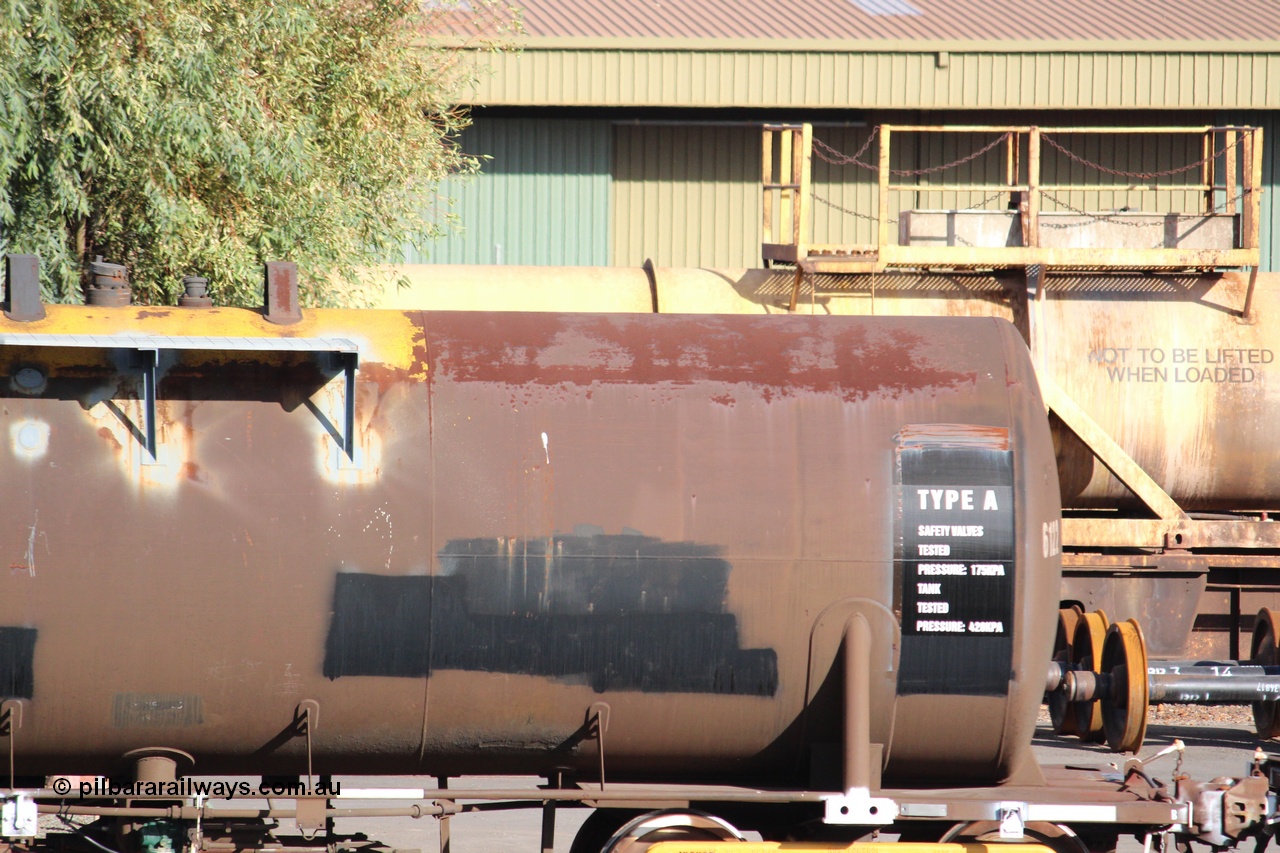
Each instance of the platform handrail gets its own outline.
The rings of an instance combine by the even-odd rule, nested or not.
[[[857,154],[847,155],[814,138],[811,124],[763,124],[762,153],[763,213],[761,251],[766,267],[777,261],[797,266],[797,285],[805,272],[877,272],[894,267],[1008,268],[1034,264],[1060,269],[1258,268],[1260,257],[1263,131],[1260,127],[1228,125],[1133,127],[1041,127],[1033,125],[878,125]],[[1017,243],[1001,245],[913,245],[891,231],[895,197],[905,192],[927,197],[948,193],[988,194],[979,208],[1016,217]],[[1153,246],[1076,245],[1046,238],[1045,230],[1079,229],[1098,224],[1149,228],[1151,216],[1236,216],[1229,245],[1192,248],[1180,244],[1181,236],[1163,237]],[[1080,153],[1072,139],[1118,135],[1199,134],[1201,157],[1194,162],[1146,171],[1117,168]],[[924,134],[999,133],[993,141],[950,162],[910,169],[893,167],[893,156],[903,135]],[[811,172],[816,143],[820,157],[834,166],[853,166],[874,173],[874,202],[870,209],[847,209],[815,193]],[[1162,193],[1198,193],[1202,200],[1197,213],[1166,210],[1093,209],[1064,196],[1074,193]],[[815,202],[871,222],[872,240],[868,243],[819,243],[814,235],[812,209]],[[934,182],[927,177],[984,157],[1004,144],[1003,181]],[[1057,159],[1125,180],[1121,183],[1047,182],[1043,171],[1046,147],[1054,149]],[[1160,179],[1198,171],[1198,178],[1186,183],[1162,184]],[[985,207],[1000,196],[1007,196],[999,210]]]

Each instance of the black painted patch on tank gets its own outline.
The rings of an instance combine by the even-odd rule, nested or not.
[[[899,448],[900,518],[896,569],[902,633],[898,686],[899,694],[1007,695],[1011,676],[1014,623],[1015,556],[1012,453],[1004,448],[954,445],[944,441],[935,446],[926,441]]]
[[[33,698],[34,688],[34,653],[38,630],[32,628],[16,627],[0,627],[0,698]]]
[[[422,677],[430,673],[430,634],[433,579],[425,576],[387,576],[339,573],[336,578],[333,614],[326,643],[324,674],[331,679],[348,675]]]
[[[442,576],[393,577],[345,573],[337,574],[333,615],[326,647],[324,674],[331,679],[351,675],[424,677],[439,669],[527,674],[589,683],[596,692],[615,690],[771,695],[777,691],[777,656],[773,649],[741,649],[736,617],[724,611],[729,566],[711,546],[665,542],[640,535],[590,535],[543,539],[493,538],[450,541],[440,553]]]

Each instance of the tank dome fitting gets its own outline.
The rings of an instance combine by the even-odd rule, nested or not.
[[[93,306],[104,307],[123,307],[131,304],[131,293],[126,266],[102,262],[102,256],[98,256],[90,265],[92,282],[86,289],[86,303]]]
[[[184,291],[178,302],[180,307],[197,308],[205,308],[212,307],[213,303],[207,292],[208,278],[194,275],[187,275],[182,280]]]

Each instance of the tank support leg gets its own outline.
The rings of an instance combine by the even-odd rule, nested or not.
[[[844,793],[825,797],[825,823],[836,825],[887,825],[893,823],[898,813],[897,803],[888,798],[871,797],[871,791],[879,786],[878,767],[872,768],[872,746],[870,738],[870,678],[872,633],[867,619],[860,613],[855,613],[846,623],[843,639],[845,662],[844,711]]]
[[[605,702],[595,702],[588,709],[585,723],[587,734],[587,739],[596,739],[598,749],[600,786],[602,792],[606,789],[605,766],[605,752],[604,735],[608,728],[611,709],[609,704]]]
[[[451,853],[451,831],[450,816],[447,811],[439,818],[439,853]],[[448,789],[448,776],[439,776],[437,780],[438,787],[442,790]]]
[[[853,615],[846,624],[844,636],[845,677],[844,786],[846,791],[872,788],[870,759],[870,679],[869,675],[872,637],[870,627],[865,617],[859,613]]]
[[[541,835],[541,853],[554,853],[554,838],[556,803],[553,799],[544,802],[542,810]]]
[[[8,778],[10,790],[15,787],[15,768],[16,730],[22,726],[23,699],[9,699],[0,704],[0,735],[6,738],[8,745]]]

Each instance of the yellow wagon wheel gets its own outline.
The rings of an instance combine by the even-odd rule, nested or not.
[[[999,823],[994,821],[976,821],[954,826],[941,837],[940,843],[980,843],[994,846],[1001,843],[1037,843],[1045,846],[1055,853],[1088,853],[1088,847],[1069,827],[1041,822],[1030,822],[1025,825],[1023,839],[1001,839],[999,831]]]
[[[1103,644],[1109,624],[1108,618],[1103,610],[1082,613],[1074,634],[1071,649],[1071,659],[1075,669],[1100,673],[1101,669]],[[1100,703],[1096,700],[1073,702],[1076,733],[1083,741],[1100,743],[1103,739],[1103,724]]]
[[[703,812],[691,810],[665,810],[641,815],[619,829],[604,847],[602,853],[640,853],[660,841],[707,842],[745,841],[745,837],[732,826],[719,818]]]
[[[1264,606],[1257,615],[1253,631],[1250,660],[1251,664],[1263,666],[1274,666],[1280,663],[1280,626],[1277,621],[1279,615]],[[1277,703],[1274,699],[1252,702],[1252,707],[1256,733],[1260,739],[1272,739],[1280,736],[1280,716],[1277,712]]]
[[[1052,661],[1070,666],[1072,662],[1072,645],[1076,628],[1083,615],[1083,610],[1077,605],[1059,610],[1057,630],[1055,638]],[[1055,735],[1068,735],[1077,733],[1074,704],[1067,699],[1066,691],[1058,690],[1049,693],[1047,703],[1053,731]]]
[[[1103,720],[1107,743],[1113,751],[1135,753],[1140,750],[1145,736],[1149,695],[1147,668],[1147,655],[1144,637],[1137,621],[1130,619],[1111,626],[1106,635],[1102,656],[1102,670],[1112,676],[1111,697],[1101,702]]]

